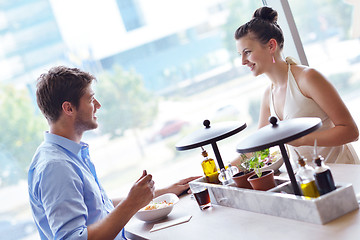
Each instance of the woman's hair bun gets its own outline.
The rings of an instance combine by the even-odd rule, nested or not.
[[[263,20],[268,21],[272,23],[276,23],[277,21],[278,15],[277,11],[269,7],[261,7],[254,12],[253,17],[254,18],[259,18]]]

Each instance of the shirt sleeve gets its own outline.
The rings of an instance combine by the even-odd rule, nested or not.
[[[88,212],[84,200],[83,184],[81,172],[76,170],[72,165],[65,161],[61,160],[48,163],[39,176],[38,198],[42,202],[49,225],[55,239],[87,239],[87,230],[86,221],[88,216]]]

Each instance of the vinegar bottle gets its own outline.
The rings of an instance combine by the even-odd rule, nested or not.
[[[218,174],[219,176],[215,162],[213,159],[208,157],[208,155],[207,151],[202,148],[202,155],[204,158],[201,164],[203,171],[205,175],[206,179],[208,183],[219,183]]]
[[[315,165],[316,163],[314,178],[315,176],[315,181],[319,191],[320,195],[322,195],[332,191],[336,189],[332,174],[329,167],[324,164],[323,161],[323,157],[319,155],[314,160]]]
[[[314,168],[306,164],[306,159],[303,157],[295,150],[299,157],[298,162],[300,166],[300,167],[297,173],[297,179],[299,180],[301,189],[303,194],[303,196],[310,198],[316,198],[320,196],[319,192],[316,185],[314,176],[315,172]]]

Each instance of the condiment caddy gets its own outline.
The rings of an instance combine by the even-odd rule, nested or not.
[[[334,190],[315,198],[304,197],[302,195],[291,166],[288,157],[284,144],[313,132],[321,126],[321,120],[316,118],[301,118],[283,121],[278,122],[276,118],[272,117],[269,119],[270,125],[258,130],[255,134],[250,135],[237,145],[236,151],[240,153],[252,152],[279,145],[287,170],[290,181],[275,176],[276,187],[266,191],[261,191],[236,187],[234,183],[226,184],[215,184],[207,182],[206,177],[200,178],[189,183],[191,188],[202,186],[207,188],[211,199],[211,203],[245,210],[319,224],[324,224],[354,210],[359,208],[352,184],[346,184],[337,183]],[[224,173],[226,169],[222,161],[216,142],[239,132],[245,128],[247,124],[229,123],[225,123],[211,127],[209,121],[205,120],[204,123],[205,129],[202,129],[182,139],[176,146],[177,150],[186,150],[211,144],[215,154],[220,171]],[[320,157],[320,165],[315,170],[315,180],[317,175],[330,170],[323,165]]]
[[[276,187],[267,191],[261,191],[236,187],[234,183],[228,185],[214,184],[207,183],[205,178],[201,178],[190,182],[190,186],[204,186],[208,189],[212,205],[213,204],[234,208],[291,219],[300,221],[318,224],[324,224],[329,222],[350,212],[359,208],[352,184],[348,183],[337,183],[335,190],[319,197],[310,199],[306,197],[294,195],[291,182],[286,179],[275,176]]]

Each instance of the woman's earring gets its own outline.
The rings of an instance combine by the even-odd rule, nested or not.
[[[273,63],[275,63],[275,59],[273,55],[272,57]]]

